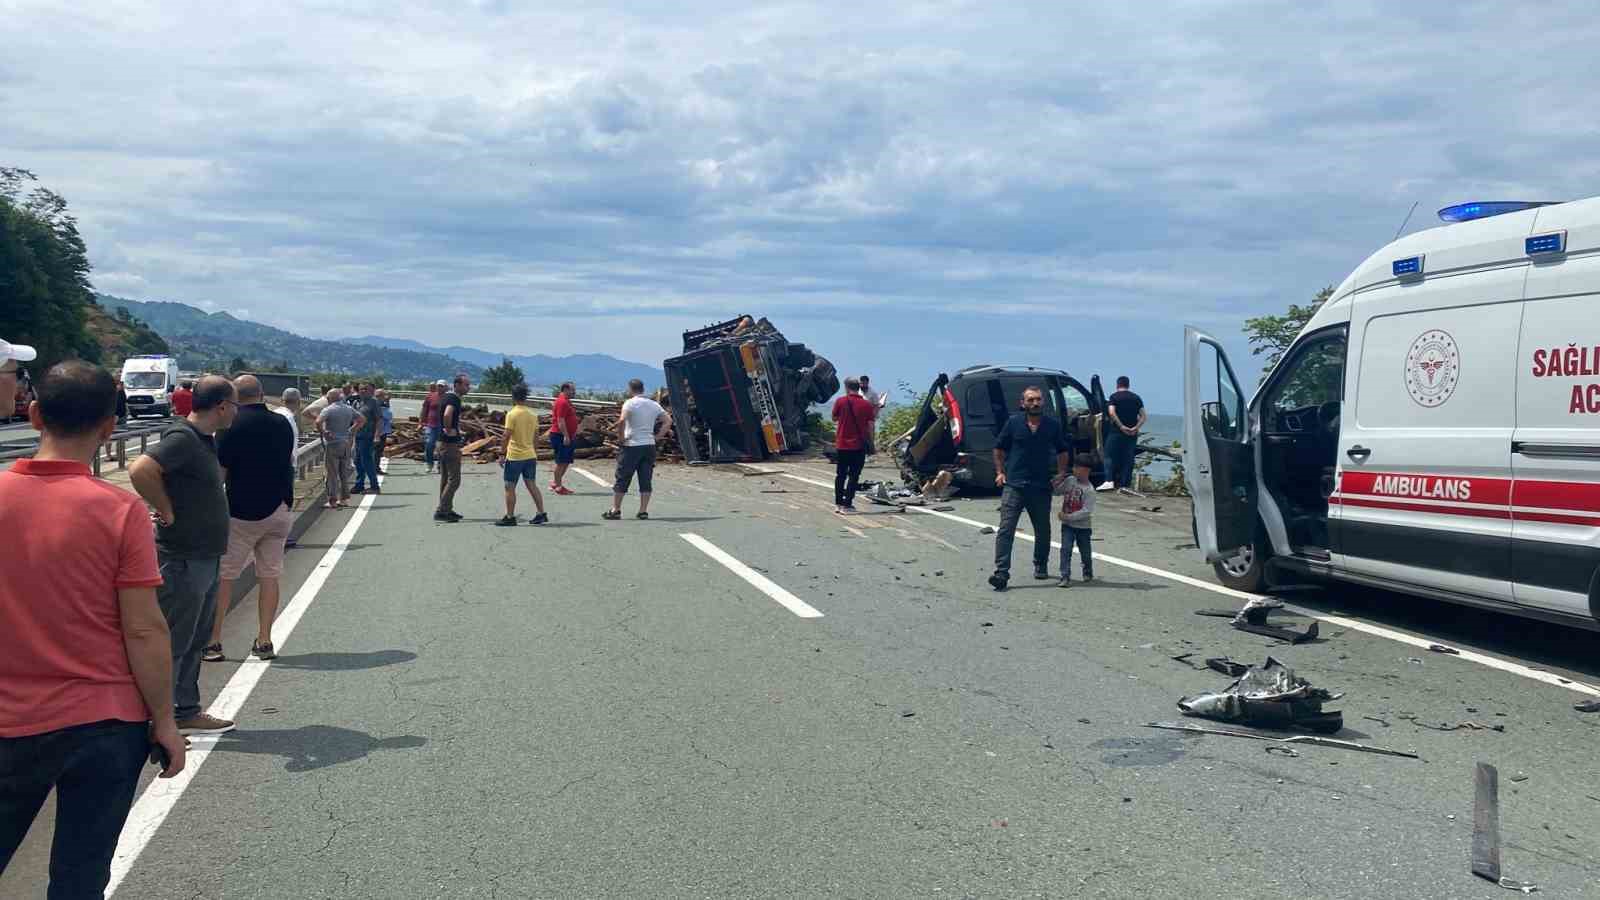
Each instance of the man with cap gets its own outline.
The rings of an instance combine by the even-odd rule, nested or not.
[[[21,363],[33,361],[37,355],[36,350],[31,346],[9,343],[0,338],[0,419],[8,418],[15,414],[14,408],[19,376],[19,367]]]

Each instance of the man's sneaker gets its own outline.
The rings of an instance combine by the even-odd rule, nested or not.
[[[258,641],[253,641],[251,653],[259,659],[264,660],[271,660],[277,657],[274,646],[270,641],[264,642]]]
[[[227,733],[235,729],[236,724],[232,721],[219,718],[203,713],[193,717],[178,721],[177,725],[181,735],[215,735]]]
[[[350,494],[355,495],[361,494],[365,494],[366,490],[364,486],[358,485],[351,489]]]
[[[201,658],[202,662],[214,662],[227,661],[223,651],[222,645],[220,643],[208,645],[204,649]]]
[[[1058,580],[1057,588],[1068,588],[1072,587],[1072,581],[1069,577],[1064,576]]]
[[[1083,576],[1082,581],[1086,584],[1090,583],[1095,581],[1095,577],[1089,573],[1085,573]]]
[[[549,520],[547,513],[540,512],[530,519],[528,524],[533,525],[545,525]]]
[[[997,572],[988,578],[988,582],[995,591],[1002,591],[1006,590],[1009,580],[1007,576]]]
[[[1041,567],[1034,569],[1033,578],[1036,580],[1048,580],[1050,577],[1047,568]]]
[[[444,523],[454,523],[460,521],[462,517],[454,512],[450,512],[436,511],[433,516],[433,521]]]
[[[460,514],[453,511],[445,513],[448,521],[453,523],[462,521],[464,517]]]
[[[518,519],[513,515],[507,515],[497,520],[494,524],[499,527],[514,526],[518,525],[519,523]]]

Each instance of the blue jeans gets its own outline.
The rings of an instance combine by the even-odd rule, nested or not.
[[[1115,483],[1117,487],[1131,487],[1135,454],[1137,450],[1137,436],[1129,436],[1113,426],[1113,431],[1107,437],[1105,443],[1106,458],[1105,465],[1107,478]]]
[[[6,869],[53,787],[57,797],[55,830],[51,850],[49,900],[101,898],[109,879],[113,854],[133,801],[140,773],[150,751],[147,724],[107,720],[24,737],[0,738],[0,873]]]
[[[435,447],[437,443],[440,429],[436,426],[423,428],[425,464],[431,469],[435,463]]]
[[[375,464],[375,440],[370,436],[358,436],[355,443],[355,466],[356,472],[354,490],[362,490],[369,476],[373,487],[378,487],[378,479]]]
[[[1060,575],[1062,579],[1069,579],[1071,557],[1075,545],[1081,557],[1083,578],[1087,579],[1093,577],[1092,529],[1088,527],[1079,527],[1063,524],[1062,531],[1060,558]]]

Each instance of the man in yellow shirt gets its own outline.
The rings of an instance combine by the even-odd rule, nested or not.
[[[538,512],[528,523],[541,526],[549,521],[536,477],[537,464],[536,443],[539,426],[538,413],[525,404],[530,391],[525,384],[517,384],[512,390],[513,407],[506,417],[504,423],[505,432],[502,445],[506,515],[496,522],[496,526],[514,526],[519,524],[515,514],[518,481],[525,483]]]

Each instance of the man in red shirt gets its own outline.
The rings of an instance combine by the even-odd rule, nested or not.
[[[50,897],[100,897],[109,880],[111,861],[147,757],[163,758],[162,777],[173,777],[185,766],[185,746],[174,717],[169,632],[154,591],[161,584],[151,520],[139,498],[91,476],[90,461],[115,428],[116,382],[104,369],[78,360],[55,365],[41,381],[29,419],[42,434],[36,454],[0,474],[0,534],[7,535],[7,574],[0,582],[0,761],[0,872],[4,871],[53,787],[58,800],[50,866]]]
[[[193,402],[192,381],[183,381],[173,393],[171,399],[171,407],[172,415],[176,417],[186,417],[192,412]]]
[[[853,501],[867,454],[867,445],[872,435],[877,409],[860,394],[861,385],[858,379],[851,377],[844,381],[846,394],[835,401],[831,415],[836,427],[836,475],[835,488],[836,512],[842,515],[854,512]]]
[[[574,460],[575,441],[579,420],[571,403],[571,399],[575,394],[575,385],[571,382],[564,382],[560,387],[553,404],[552,425],[549,434],[555,464],[551,489],[559,495],[569,495],[575,493],[563,484],[564,476]]]
[[[440,403],[443,393],[448,386],[442,379],[432,385],[422,402],[419,417],[424,437],[424,454],[427,474],[432,475],[435,470],[435,450],[440,430]]]

